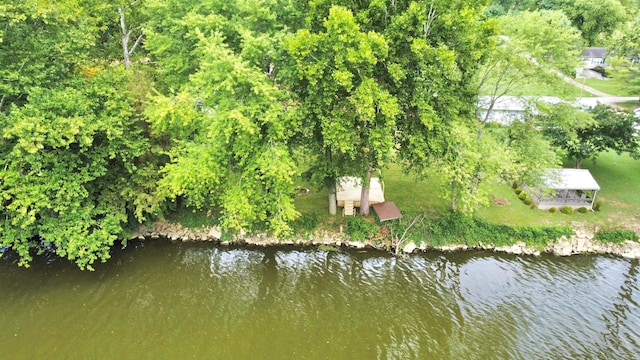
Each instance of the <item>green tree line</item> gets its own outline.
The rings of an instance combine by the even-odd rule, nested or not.
[[[363,178],[362,208],[368,210],[368,184],[373,172],[394,160],[407,172],[422,178],[436,167],[443,178],[443,195],[451,200],[452,210],[470,213],[487,199],[482,186],[487,179],[539,172],[534,154],[552,165],[560,159],[550,144],[533,126],[507,132],[483,130],[486,124],[476,121],[475,106],[488,66],[507,67],[516,61],[507,57],[518,53],[561,68],[574,58],[557,51],[576,48],[573,30],[563,30],[563,21],[539,24],[561,30],[563,37],[551,32],[540,40],[511,28],[513,46],[530,51],[504,52],[498,38],[501,22],[488,15],[489,1],[330,0],[147,0],[103,2],[92,0],[14,1],[0,3],[0,153],[0,245],[15,250],[26,267],[36,252],[49,248],[85,269],[109,258],[109,248],[122,239],[128,226],[157,218],[179,205],[214,212],[225,232],[264,231],[280,236],[291,233],[291,223],[298,215],[291,195],[303,171],[321,188],[327,190],[329,204],[335,204],[336,180],[345,174]],[[533,45],[556,39],[555,48],[533,53]]]

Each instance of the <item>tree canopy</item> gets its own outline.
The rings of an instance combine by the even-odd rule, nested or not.
[[[526,173],[534,176],[544,165],[557,163],[557,156],[549,156],[550,144],[588,146],[586,151],[563,147],[576,160],[594,156],[603,149],[635,153],[635,139],[630,131],[631,118],[599,107],[588,115],[561,108],[545,111],[536,126],[529,123],[502,128],[488,126],[474,117],[478,94],[491,88],[494,99],[533,77],[548,79],[557,70],[569,73],[582,46],[614,33],[611,39],[620,39],[620,52],[637,50],[637,34],[624,34],[625,15],[619,7],[638,7],[635,1],[606,0],[609,7],[580,0],[522,1],[495,0],[488,9],[488,1],[267,0],[119,0],[108,3],[92,0],[17,1],[0,4],[0,182],[2,188],[0,246],[15,249],[25,267],[37,251],[52,251],[86,269],[109,258],[110,248],[140,222],[161,218],[176,207],[208,211],[225,233],[266,232],[280,237],[291,233],[291,222],[299,216],[292,197],[303,170],[332,196],[338,178],[347,175],[362,177],[361,213],[368,213],[368,184],[373,172],[395,161],[407,172],[424,178],[436,173],[443,180],[442,192],[456,212],[470,213],[488,199],[483,189],[486,180]],[[638,21],[625,23],[634,30]]]
[[[554,145],[566,151],[568,157],[572,159],[576,168],[580,168],[582,161],[588,159],[595,161],[600,153],[607,150],[611,150],[620,153],[628,153],[636,157],[638,150],[637,132],[635,128],[636,120],[631,112],[618,110],[605,105],[599,105],[587,112],[568,104],[558,104],[541,108],[542,112],[538,117],[538,122],[543,132]]]
[[[0,230],[2,236],[0,244],[11,247],[19,253],[25,265],[31,258],[31,250],[52,247],[58,255],[74,261],[82,268],[90,268],[94,260],[108,260],[111,245],[123,235],[122,224],[127,222],[128,215],[138,214],[140,221],[149,204],[145,199],[144,177],[138,172],[150,164],[141,162],[151,145],[142,134],[128,93],[121,90],[128,80],[126,75],[114,70],[105,70],[88,79],[77,79],[77,83],[51,90],[43,89],[33,90],[29,96],[29,102],[23,106],[13,105],[6,115],[1,117],[2,154],[0,178],[2,189],[2,224]]]

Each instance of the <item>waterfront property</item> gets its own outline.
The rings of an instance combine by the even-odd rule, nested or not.
[[[586,169],[549,169],[543,184],[539,189],[526,187],[534,204],[540,209],[546,210],[552,207],[559,208],[565,206],[569,206],[575,209],[583,207],[593,210],[593,205],[600,187],[589,171]]]

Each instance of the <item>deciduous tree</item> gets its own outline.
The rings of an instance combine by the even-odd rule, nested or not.
[[[96,260],[104,261],[109,258],[110,247],[124,235],[123,226],[131,215],[138,214],[140,222],[153,206],[150,193],[143,191],[145,184],[155,176],[146,172],[149,165],[140,160],[149,153],[149,142],[142,134],[142,125],[132,106],[132,97],[126,92],[128,77],[115,69],[107,69],[87,79],[78,79],[64,87],[49,89],[40,88],[30,91],[29,102],[21,107],[13,103],[7,114],[0,116],[2,140],[0,162],[0,185],[2,193],[0,232],[0,245],[12,248],[21,256],[20,264],[27,266],[31,259],[32,250],[50,247],[60,256],[75,262],[79,267],[89,269]]]
[[[569,158],[573,161],[576,168],[580,168],[582,161],[587,158],[595,161],[600,153],[607,150],[611,150],[620,153],[626,152],[633,155],[637,154],[638,144],[637,133],[635,128],[636,120],[631,112],[617,110],[606,105],[599,105],[590,111],[586,112],[568,104],[559,104],[552,106],[540,107],[543,113],[539,115],[538,120],[543,132],[550,140],[553,145],[564,150]]]
[[[374,75],[375,66],[380,62],[385,62],[389,47],[381,35],[372,31],[362,31],[352,12],[346,8],[335,6],[330,9],[322,31],[313,33],[306,29],[298,31],[296,35],[287,39],[286,46],[292,62],[292,88],[299,95],[305,116],[303,126],[309,128],[315,142],[308,147],[317,151],[321,163],[313,168],[317,180],[328,185],[330,189],[330,205],[336,201],[331,197],[338,176],[355,175],[363,178],[360,213],[368,214],[368,187],[373,170],[381,167],[389,160],[398,109],[397,101],[380,85]]]
[[[297,172],[287,144],[292,129],[297,126],[288,109],[293,106],[263,72],[233,52],[226,44],[220,34],[200,32],[197,28],[193,31],[198,38],[197,47],[192,51],[199,64],[197,69],[175,94],[156,93],[147,111],[155,133],[166,133],[178,143],[171,151],[171,162],[162,171],[164,175],[159,186],[159,195],[168,198],[184,196],[192,207],[220,209],[222,228],[230,232],[264,230],[283,236],[290,230],[288,223],[297,215],[293,203],[293,180]]]
[[[478,86],[480,92],[488,97],[488,110],[482,122],[487,121],[496,102],[505,95],[521,92],[525,95],[527,86],[534,82],[553,84],[565,84],[558,81],[557,74],[558,70],[572,75],[579,61],[578,56],[582,48],[582,42],[579,31],[573,27],[567,17],[560,11],[525,11],[511,14],[498,18],[500,36],[495,39],[496,45],[492,50],[491,54],[478,73]],[[557,85],[557,89],[560,93],[563,89]]]

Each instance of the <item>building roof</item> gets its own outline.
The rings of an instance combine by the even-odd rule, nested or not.
[[[605,58],[607,53],[607,49],[606,48],[598,47],[590,47],[588,48],[582,52],[581,56],[584,58]]]
[[[346,200],[355,202],[358,208],[362,189],[362,178],[346,176],[338,179],[336,200],[340,203]],[[383,185],[379,178],[375,177],[370,178],[369,191],[369,201],[370,205],[385,202]]]
[[[538,101],[544,102],[548,104],[556,104],[562,102],[561,98],[546,96],[539,97],[523,96],[500,96],[496,100],[492,110],[501,111],[525,111],[526,108],[533,104],[533,102]],[[479,96],[478,98],[477,107],[481,109],[488,109],[492,98],[491,96]]]
[[[561,169],[549,169],[545,181],[545,185],[548,189],[559,190],[600,190],[600,187],[589,171],[586,169],[571,169],[563,168]]]
[[[578,99],[574,102],[565,101],[557,97],[547,96],[536,97],[530,96],[501,96],[496,101],[492,110],[499,111],[520,111],[524,112],[528,107],[539,101],[551,105],[555,105],[561,103],[565,103],[572,104],[577,107],[584,108],[592,108],[603,102],[601,98],[582,98]],[[492,96],[478,96],[477,108],[484,110],[488,110]]]

